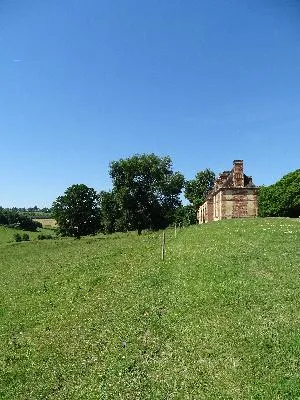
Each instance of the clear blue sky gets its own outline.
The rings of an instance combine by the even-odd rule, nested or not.
[[[47,206],[71,184],[84,183],[98,190],[109,189],[111,185],[108,170],[108,162],[135,154],[153,152],[161,156],[170,154],[175,169],[182,172],[187,179],[193,178],[196,172],[208,167],[217,173],[230,168],[234,159],[244,159],[247,174],[252,174],[255,184],[271,184],[288,172],[299,168],[300,152],[300,2],[296,0],[78,0],[26,1],[2,0],[0,4],[0,84],[1,182],[0,205],[7,207],[18,206]]]

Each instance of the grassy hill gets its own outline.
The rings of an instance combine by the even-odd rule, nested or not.
[[[54,237],[56,235],[54,230],[53,229],[43,228],[38,228],[37,232],[26,231],[5,226],[0,226],[0,246],[2,245],[9,244],[13,242],[15,242],[14,235],[14,234],[18,233],[22,236],[26,232],[29,236],[30,240],[36,240],[39,234],[43,234],[50,235]]]
[[[175,239],[173,230],[166,231],[166,260],[160,261],[161,233],[144,234],[140,237],[133,233],[87,238],[79,240],[68,239],[22,243],[0,243],[0,289],[1,297],[0,320],[0,364],[2,372],[0,383],[0,399],[273,399],[295,399],[300,397],[300,282],[299,278],[300,256],[300,221],[285,219],[256,219],[227,221],[181,229]]]

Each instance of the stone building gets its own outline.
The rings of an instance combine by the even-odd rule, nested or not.
[[[197,217],[199,224],[209,222],[225,219],[252,217],[257,216],[257,205],[258,187],[255,186],[252,181],[252,177],[244,174],[243,160],[234,160],[232,171],[223,171],[215,181],[213,189],[208,194],[204,202],[199,208],[197,215]]]

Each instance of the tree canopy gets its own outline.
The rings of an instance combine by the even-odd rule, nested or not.
[[[121,207],[117,199],[115,191],[101,191],[99,197],[100,206],[101,224],[101,231],[105,233],[112,233],[116,231],[126,231],[126,224],[122,224],[122,216]]]
[[[94,189],[90,188],[83,184],[76,184],[69,187],[62,196],[58,197],[53,204],[52,213],[57,222],[59,233],[64,236],[71,236],[78,237],[96,233],[100,227],[100,215],[99,202],[98,204],[99,197]]]
[[[205,170],[198,172],[193,180],[186,181],[185,186],[185,196],[196,209],[203,203],[208,192],[212,189],[215,179],[215,173],[209,169],[205,169]]]
[[[121,227],[131,230],[138,230],[138,234],[144,229],[157,229],[166,227],[176,207],[181,204],[179,196],[182,190],[184,183],[184,176],[178,172],[173,172],[172,167],[172,163],[170,157],[159,157],[153,154],[142,154],[119,160],[110,163],[110,174],[113,184],[113,188],[112,195],[115,203],[116,219],[115,223]]]
[[[300,217],[300,169],[299,169],[286,175],[274,184],[267,187],[261,187],[259,191],[259,198],[258,203],[259,211],[259,215],[263,217],[270,216]]]
[[[11,209],[5,209],[1,207],[0,208],[0,225],[6,225],[11,227],[15,227],[21,229],[31,231],[36,231],[37,229],[38,228],[42,226],[39,222],[31,220],[33,219],[28,216],[24,214]]]
[[[197,215],[195,211],[194,206],[189,204],[190,205],[182,205],[176,208],[176,210],[174,214],[173,222],[178,225],[183,226],[187,226],[195,224],[197,224]]]

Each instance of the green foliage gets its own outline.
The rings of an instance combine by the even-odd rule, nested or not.
[[[136,155],[126,159],[121,159],[110,164],[110,175],[113,181],[113,191],[109,194],[102,194],[102,198],[101,202],[105,205],[103,213],[104,217],[105,225],[116,230],[138,230],[139,234],[144,229],[157,229],[166,227],[172,218],[172,215],[180,203],[179,195],[183,187],[184,181],[182,174],[172,171],[172,163],[170,157],[159,157],[153,154],[144,154],[140,155]],[[111,218],[108,222],[109,216],[108,210],[111,208]],[[111,207],[107,203],[110,198],[112,201]]]
[[[0,388],[0,400],[131,399],[160,400],[190,399],[275,400],[300,398],[299,366],[300,264],[299,244],[300,226],[298,221],[287,219],[258,219],[224,221],[178,230],[176,239],[172,228],[166,230],[166,260],[160,261],[161,231],[138,236],[131,233],[83,238],[79,241],[66,238],[59,241],[31,242],[25,246],[0,244],[0,291],[1,295],[0,354],[1,371]]]
[[[24,232],[23,230],[20,230],[16,228],[11,228],[7,226],[1,226],[0,224],[0,248],[2,244],[6,244],[10,243],[15,240],[14,238],[14,234],[17,233],[21,235],[21,238]],[[53,230],[41,228],[40,229],[39,227],[37,232],[27,231],[26,233],[30,236],[30,240],[34,240],[37,239],[38,235],[42,233],[43,234],[48,235],[52,234],[54,239],[55,237],[55,233]]]
[[[22,240],[22,235],[19,233],[15,233],[13,236],[15,241],[17,242],[21,242]]]
[[[43,226],[39,223],[40,222],[34,221],[29,217],[25,215],[14,210],[9,209],[5,209],[1,207],[0,208],[0,225],[8,226],[21,229],[23,230],[34,231],[38,230],[36,229]]]
[[[185,196],[194,207],[196,210],[203,203],[208,192],[212,189],[215,179],[215,173],[209,169],[204,170],[197,173],[195,179],[188,181],[186,181],[185,186]]]
[[[36,206],[27,208],[24,207],[20,208],[16,207],[8,208],[6,209],[12,212],[21,214],[26,216],[32,219],[48,219],[52,218],[51,209],[46,207],[42,208],[39,208]]]
[[[39,240],[46,240],[53,239],[53,236],[49,234],[46,234],[42,233],[38,235],[37,238]]]
[[[16,233],[13,235],[15,242],[28,241],[30,240],[30,238],[28,234],[27,233],[19,234],[21,233]]]
[[[26,212],[28,211],[21,213],[31,218],[36,219],[53,219],[52,212],[45,212],[41,211],[33,212]]]
[[[100,210],[101,220],[101,231],[105,233],[111,233],[117,231],[123,231],[122,227],[118,226],[117,230],[117,221],[119,221],[122,215],[116,196],[114,191],[107,192],[105,191],[101,191],[99,197]]]
[[[188,226],[192,225],[197,224],[197,220],[196,213],[194,206],[190,205],[187,205],[183,206],[179,206],[176,210],[174,217],[174,223],[179,224],[182,226]]]
[[[297,170],[286,175],[276,183],[267,187],[261,187],[259,191],[259,198],[258,203],[259,215],[263,217],[270,216],[300,217],[300,169]]]
[[[29,235],[27,233],[23,233],[22,237],[22,241],[29,241],[30,239]]]
[[[64,195],[57,198],[52,207],[52,216],[56,219],[58,226],[58,232],[63,236],[73,236],[78,238],[85,235],[95,234],[100,229],[100,211],[98,201],[98,196],[95,190],[83,184],[74,184],[65,191]]]

